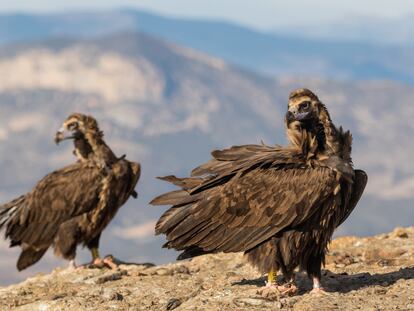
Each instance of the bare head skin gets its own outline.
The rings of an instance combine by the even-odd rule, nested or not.
[[[311,91],[308,89],[302,88],[294,91],[290,93],[289,97],[288,106],[288,110],[286,114],[286,120],[288,124],[295,121],[303,123],[314,121],[318,120],[321,108],[321,103],[318,97]]]
[[[103,135],[99,128],[97,121],[93,117],[89,116],[79,113],[73,113],[64,121],[61,128],[57,132],[55,136],[55,141],[58,145],[63,140],[71,139],[75,139],[83,137],[87,134],[93,134],[98,136],[102,139]]]
[[[58,145],[63,140],[73,139],[75,147],[74,153],[77,157],[79,161],[84,161],[91,160],[102,168],[108,169],[117,159],[113,152],[106,144],[103,139],[103,132],[99,129],[98,122],[93,117],[79,113],[73,113],[64,121],[61,128],[57,132],[55,136],[55,141]]]

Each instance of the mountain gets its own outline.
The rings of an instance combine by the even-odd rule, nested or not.
[[[412,84],[414,80],[414,69],[411,64],[414,60],[414,47],[386,45],[364,41],[340,41],[334,37],[330,39],[309,39],[301,38],[302,33],[297,29],[286,29],[283,34],[264,33],[226,22],[171,18],[140,11],[126,9],[117,11],[95,12],[74,12],[44,15],[22,14],[8,14],[0,16],[0,43],[4,44],[19,41],[36,40],[59,36],[80,37],[88,37],[124,31],[137,31],[148,34],[216,56],[230,63],[269,75],[314,76],[339,79],[390,79]],[[303,26],[303,36],[308,35],[307,30]]]
[[[231,65],[220,59],[143,34],[126,33],[110,35],[92,39],[52,39],[44,41],[11,45],[0,49],[0,169],[4,178],[0,179],[0,201],[5,202],[29,190],[44,175],[74,160],[71,143],[55,146],[52,140],[56,131],[71,112],[78,111],[94,115],[100,123],[108,143],[119,156],[126,153],[129,159],[140,161],[143,167],[143,174],[138,187],[139,196],[137,200],[131,199],[104,233],[102,240],[102,255],[112,252],[116,256],[127,261],[164,263],[175,259],[175,252],[161,249],[163,238],[153,236],[154,222],[165,209],[147,206],[151,198],[171,188],[154,177],[170,174],[184,175],[197,165],[209,159],[210,150],[237,144],[260,143],[262,139],[267,144],[285,144],[284,117],[289,92],[295,87],[305,86],[314,90],[327,105],[335,123],[351,130],[355,139],[353,155],[355,166],[367,170],[370,180],[362,201],[352,216],[339,230],[338,234],[373,234],[390,230],[398,225],[408,225],[413,222],[411,204],[414,194],[414,167],[411,162],[414,156],[411,133],[414,108],[411,104],[414,93],[414,87],[391,82],[337,82],[321,79],[306,79],[270,78]],[[50,254],[36,266],[19,275],[14,268],[18,250],[9,250],[5,242],[1,242],[0,271],[3,283],[13,282],[39,271],[47,271],[53,266],[66,263],[58,261]],[[79,261],[89,261],[89,254],[83,251]]]
[[[297,295],[290,297],[275,296],[265,299],[257,292],[265,283],[265,279],[243,259],[242,254],[222,254],[201,256],[192,260],[160,266],[141,263],[122,264],[118,270],[79,269],[74,271],[56,269],[50,274],[35,276],[21,283],[0,289],[0,297],[4,310],[30,311],[35,310],[83,310],[87,309],[114,310],[221,310],[225,311],[238,310],[289,310],[302,311],[337,310],[351,311],[356,310],[414,310],[414,301],[412,290],[414,283],[414,228],[397,228],[393,232],[366,238],[360,238],[353,236],[340,238],[333,241],[322,275],[322,281],[327,293],[318,295],[310,293],[312,280],[300,272],[295,275],[299,290]]]
[[[318,40],[341,41],[368,42],[372,44],[406,46],[414,47],[414,28],[413,15],[409,14],[401,17],[384,17],[362,16],[353,16],[342,19],[338,19],[327,23],[322,23],[307,25],[299,25],[287,28],[285,27],[280,27],[274,30],[275,33],[283,33],[307,38],[311,40],[320,39]]]

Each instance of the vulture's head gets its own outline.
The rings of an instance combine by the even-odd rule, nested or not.
[[[286,120],[287,124],[289,124],[296,121],[301,123],[302,125],[319,123],[320,119],[322,110],[324,111],[326,110],[323,105],[318,98],[313,92],[308,89],[304,88],[300,88],[290,93],[289,98],[288,106],[288,110],[286,114]]]
[[[58,145],[62,140],[72,139],[76,140],[85,138],[87,134],[102,137],[103,135],[99,129],[97,121],[91,116],[86,115],[79,113],[73,113],[64,121],[62,126],[57,132],[55,136],[55,141]]]

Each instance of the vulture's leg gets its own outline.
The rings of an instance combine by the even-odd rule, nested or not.
[[[98,235],[87,243],[87,246],[91,253],[92,259],[92,261],[88,264],[84,265],[85,267],[92,268],[104,268],[105,264],[101,258],[99,252],[99,246],[100,234],[98,234]]]
[[[325,293],[325,291],[321,283],[321,274],[322,256],[315,256],[311,258],[310,258],[308,263],[307,272],[310,278],[312,278],[313,284],[313,288],[311,292],[316,294]]]
[[[114,257],[110,255],[106,256],[103,260],[100,256],[99,251],[99,246],[100,234],[97,236],[89,242],[87,246],[91,250],[92,258],[92,265],[99,268],[102,268],[106,266],[112,269],[114,269],[118,268],[118,264],[115,261]]]
[[[259,289],[257,293],[263,297],[267,299],[277,299],[280,295],[280,293],[278,289],[277,278],[277,271],[272,269],[268,274],[267,279],[266,286]]]
[[[69,262],[68,269],[71,270],[75,270],[77,267],[75,260],[76,259],[71,259]]]

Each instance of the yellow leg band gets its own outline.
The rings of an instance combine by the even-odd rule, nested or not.
[[[268,283],[271,284],[276,284],[277,278],[277,272],[273,270],[271,270],[268,274]]]
[[[91,251],[93,260],[98,259],[96,258],[100,258],[100,256],[98,248],[92,248]]]

